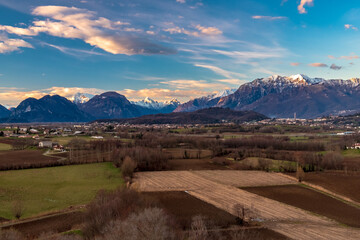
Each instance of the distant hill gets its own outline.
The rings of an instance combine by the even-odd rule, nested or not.
[[[8,118],[10,116],[11,112],[11,111],[4,107],[5,106],[0,105],[0,119],[4,118]]]
[[[85,103],[80,105],[78,105],[81,110],[91,115],[96,119],[102,119],[125,118],[129,118],[141,116],[147,114],[151,114],[155,112],[148,108],[143,107],[136,105],[132,103],[124,96],[115,92],[107,92],[102,94],[95,96]]]
[[[5,122],[85,122],[94,119],[89,115],[79,110],[77,106],[66,98],[57,95],[51,96],[47,95],[40,99],[29,98],[21,102],[17,108],[13,110],[10,116]]]
[[[121,123],[136,124],[210,124],[228,122],[243,123],[241,122],[256,121],[266,119],[267,117],[261,114],[257,113],[253,111],[235,111],[228,108],[210,108],[206,109],[203,109],[192,112],[177,112],[166,114],[162,114],[148,115],[136,118],[124,119],[102,120],[97,121],[100,122],[108,122],[108,121]]]

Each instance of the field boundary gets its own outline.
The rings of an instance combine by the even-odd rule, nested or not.
[[[305,181],[302,181],[298,183],[301,184],[302,184],[316,191],[318,191],[331,197],[344,202],[355,207],[360,208],[360,203],[356,201],[352,200],[352,199],[340,194],[338,194],[318,185],[310,183]],[[295,177],[289,176],[285,174],[281,173],[278,173],[289,178],[289,179],[297,180]]]

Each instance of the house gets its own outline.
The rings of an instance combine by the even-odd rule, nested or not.
[[[57,143],[54,143],[53,146],[53,150],[59,152],[65,152],[65,150],[63,146]]]
[[[103,136],[91,136],[92,139],[103,139]]]
[[[360,149],[360,143],[355,143],[352,148],[353,149]]]
[[[39,148],[52,148],[53,144],[51,141],[43,141],[39,142]]]

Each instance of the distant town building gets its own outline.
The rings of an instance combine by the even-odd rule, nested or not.
[[[51,141],[43,141],[39,142],[39,148],[52,148],[53,144]]]

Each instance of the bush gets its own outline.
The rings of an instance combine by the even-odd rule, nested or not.
[[[127,219],[122,221],[120,220],[112,221],[104,228],[102,236],[98,239],[115,240],[119,239],[126,240],[141,240],[145,239],[150,240],[166,240],[177,239],[172,228],[169,224],[171,222],[169,218],[162,209],[156,208],[148,208],[140,212],[131,214]]]
[[[2,230],[0,227],[0,239],[3,240],[23,240],[24,238],[24,236],[19,232],[13,229],[6,230]]]
[[[136,166],[137,166],[135,161],[133,161],[130,157],[126,156],[121,166],[121,171],[124,178],[132,178],[134,170],[135,170]]]
[[[334,152],[329,152],[323,156],[323,158],[321,162],[321,167],[324,169],[328,169],[337,170],[342,169],[343,163],[343,161],[344,157],[340,154],[342,153]]]
[[[139,193],[133,190],[125,188],[120,188],[116,190],[111,192],[105,191],[100,191],[97,195],[95,199],[87,206],[87,210],[85,214],[85,221],[83,231],[85,238],[89,239],[93,239],[93,237],[100,234],[103,229],[109,222],[113,221],[126,219],[130,214],[135,213],[143,209],[154,206],[153,202],[149,200]]]

